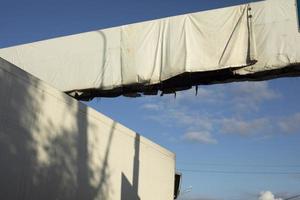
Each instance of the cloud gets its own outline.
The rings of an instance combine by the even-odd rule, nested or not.
[[[146,103],[148,104],[145,104],[141,107],[144,109],[157,111],[161,109],[160,105],[158,104]]]
[[[199,104],[199,103],[219,105],[223,106],[230,107],[236,111],[242,112],[251,110],[255,111],[259,110],[259,106],[264,102],[273,100],[282,96],[276,91],[269,86],[268,82],[264,81],[265,82],[245,82],[231,83],[227,85],[200,86],[198,90],[198,94],[199,95],[195,96],[195,91],[191,90],[179,92],[177,96],[177,100],[181,103]]]
[[[186,128],[190,130],[195,129],[202,129],[209,130],[212,128],[213,124],[211,120],[211,119],[208,118],[200,115],[198,115],[190,111],[187,111],[183,109],[177,108],[179,109],[173,109],[169,110],[168,115],[170,115],[171,121],[175,121],[180,124],[184,125]]]
[[[191,142],[206,144],[216,144],[218,143],[217,140],[212,137],[211,133],[206,131],[201,131],[203,132],[189,132],[185,133],[182,137],[183,140]]]
[[[191,131],[192,130],[209,130],[211,129],[213,125],[211,119],[200,114],[190,109],[189,106],[183,105],[177,102],[171,101],[168,99],[158,100],[155,104],[151,104],[147,103],[142,106],[143,109],[147,109],[153,111],[158,111],[160,112],[150,113],[150,114],[146,116],[146,118],[157,122],[163,125],[168,126],[178,126],[183,127],[187,130]]]
[[[239,83],[236,83],[232,84],[229,90],[229,93],[232,98],[232,102],[237,110],[241,111],[258,110],[261,103],[279,98],[280,94],[274,90],[270,88],[268,82],[243,82]]]
[[[208,103],[215,103],[219,101],[220,101],[220,99],[224,98],[223,93],[219,91],[220,89],[219,87],[213,86],[199,86],[198,88],[197,95],[194,89],[194,88],[190,90],[179,92],[176,98],[179,102],[184,103],[196,103],[196,104],[200,102],[203,103],[203,102]]]
[[[230,134],[234,134],[238,135],[247,136],[264,133],[269,133],[271,128],[269,120],[265,118],[261,118],[245,121],[240,119],[234,118],[225,118],[221,120],[221,129],[223,133]]]
[[[258,200],[284,200],[280,198],[275,198],[275,196],[271,193],[273,192],[268,191],[264,191],[262,192],[261,192]]]
[[[198,197],[197,199],[197,197],[193,198],[187,198],[189,197],[185,198],[181,198],[181,200],[218,200],[214,198],[207,198],[203,197],[202,199],[202,197]]]
[[[260,104],[277,98],[281,96],[267,84],[269,82],[244,82],[242,83],[233,83],[226,85],[203,86],[199,87],[197,97],[194,90],[189,90],[178,93],[176,98],[170,95],[166,95],[162,97],[154,98],[144,103],[141,108],[152,112],[147,114],[146,118],[157,122],[166,127],[179,127],[186,134],[179,136],[175,136],[179,139],[187,136],[187,133],[198,133],[197,137],[193,134],[193,141],[209,144],[216,143],[216,139],[203,141],[203,133],[209,133],[210,139],[212,139],[215,133],[219,133],[232,134],[244,136],[270,136],[274,127],[278,127],[278,119],[274,120],[270,117],[262,117],[256,118],[251,111],[259,110]]]
[[[212,138],[212,135],[208,132],[213,129],[213,122],[211,118],[202,116],[196,112],[189,110],[182,106],[175,104],[170,104],[167,102],[164,103],[160,102],[162,109],[158,112],[148,115],[146,118],[157,122],[164,126],[168,126],[173,128],[175,127],[179,127],[184,129],[186,133],[180,138],[186,141],[206,144],[215,144],[218,142]],[[172,141],[175,141],[173,136]],[[201,132],[198,131],[201,130]]]
[[[186,195],[183,195],[178,199],[183,200],[220,200],[220,198],[211,197],[203,196],[205,195],[195,194],[190,194]]]
[[[236,98],[240,98],[244,99],[245,98],[249,98],[254,101],[259,102],[266,100],[270,100],[276,98],[278,98],[280,95],[269,87],[268,82],[242,82],[237,84],[236,85],[235,83],[231,89],[234,95],[235,93],[236,97]]]
[[[278,124],[279,124],[280,129],[285,133],[295,133],[300,131],[300,113],[297,113],[291,116],[287,117],[286,117],[280,120]]]

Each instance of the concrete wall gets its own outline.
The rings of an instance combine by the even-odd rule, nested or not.
[[[0,58],[0,199],[7,200],[128,200],[173,200],[174,175],[175,171],[175,158],[174,154],[103,115],[62,93],[45,83],[33,77]]]

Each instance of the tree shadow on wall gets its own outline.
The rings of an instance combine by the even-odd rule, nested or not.
[[[102,160],[100,171],[95,172],[89,167],[88,130],[89,123],[87,116],[87,107],[65,95],[60,95],[60,99],[56,99],[44,89],[43,83],[0,58],[0,160],[0,199],[19,200],[72,200],[76,199],[80,200],[109,199],[110,177],[110,172],[108,166],[109,153],[115,129],[115,122],[111,126],[108,140]],[[64,101],[64,112],[71,112],[76,116],[75,123],[70,127],[63,123],[58,127],[55,118],[60,107],[55,107],[55,102]],[[99,181],[97,185],[91,183],[90,179],[95,176],[98,176]],[[53,106],[50,109],[45,102],[52,99]],[[64,116],[56,116],[59,118],[64,120]]]

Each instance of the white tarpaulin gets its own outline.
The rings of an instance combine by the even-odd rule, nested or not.
[[[255,65],[237,70],[236,73],[241,74],[255,73],[270,70],[286,67],[292,64],[298,64],[300,61],[300,35],[299,31],[296,0],[269,0],[256,3],[250,4],[252,9],[252,25],[255,39],[253,44],[256,50],[256,60],[258,61]]]
[[[124,94],[132,92],[145,92],[145,90],[169,90],[174,91],[193,85],[240,79],[248,75],[255,75],[255,73],[284,68],[298,63],[300,59],[300,36],[297,23],[297,13],[294,0],[269,0],[261,2],[172,17],[140,23],[84,33],[37,42],[8,48],[0,49],[0,56],[28,72],[51,84],[61,90],[66,92],[70,91],[85,92],[87,96],[104,96],[110,93]],[[127,90],[116,91],[116,89],[127,87]],[[226,69],[226,73],[219,73]],[[104,95],[103,91],[109,92]]]

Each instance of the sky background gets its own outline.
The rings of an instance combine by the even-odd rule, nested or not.
[[[192,191],[183,195],[181,199],[190,200],[257,200],[260,192],[269,190],[278,196],[300,194],[300,78],[284,78],[264,82],[244,83],[233,83],[200,87],[196,97],[194,89],[178,93],[176,98],[172,95],[136,98],[127,98],[123,97],[108,99],[104,98],[92,100],[88,105],[118,121],[144,136],[169,149],[177,154],[177,169],[183,173],[183,190],[192,186]],[[77,33],[179,14],[216,8],[250,2],[243,0],[221,0],[217,1],[205,0],[160,0],[144,1],[132,0],[122,1],[112,0],[108,1],[100,0],[71,1],[37,0],[0,0],[0,48],[59,36]]]

